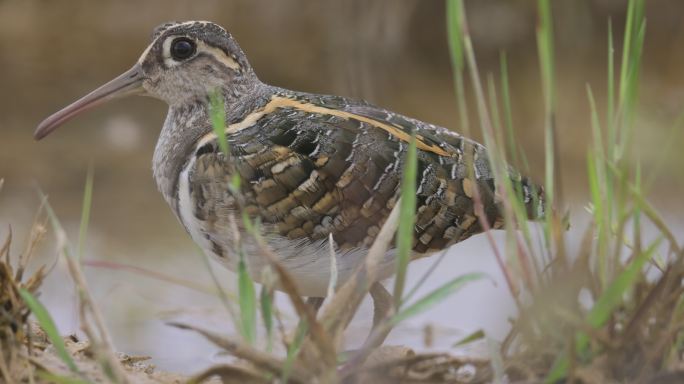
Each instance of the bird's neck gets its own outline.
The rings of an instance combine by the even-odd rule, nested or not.
[[[178,176],[187,160],[195,143],[202,134],[202,130],[208,117],[208,108],[204,102],[196,102],[170,105],[166,118],[154,151],[152,168],[155,181],[159,190],[168,204],[177,213],[176,201]]]
[[[204,136],[212,131],[210,115],[209,100],[196,100],[170,105],[166,119],[155,148],[153,159],[153,173],[158,188],[171,208],[177,213],[177,197],[178,177],[192,155],[197,142]],[[267,102],[273,89],[261,82],[243,86],[236,86],[222,89],[224,104],[226,126],[241,120],[251,112]]]

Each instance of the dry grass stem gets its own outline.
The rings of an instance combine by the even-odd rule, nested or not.
[[[115,350],[113,344],[110,334],[104,323],[104,319],[98,307],[95,303],[90,292],[79,263],[72,257],[65,253],[63,258],[66,260],[69,272],[73,280],[79,295],[79,308],[81,323],[81,327],[88,337],[99,361],[106,365],[105,370],[111,372],[112,380],[117,383],[128,383],[129,380],[126,373],[115,354]],[[97,333],[90,324],[88,314],[90,314],[94,322]]]
[[[267,353],[258,350],[244,343],[235,340],[231,340],[219,334],[190,325],[170,321],[169,325],[182,329],[191,330],[200,334],[216,345],[233,354],[233,355],[250,363],[258,369],[263,369],[279,376],[284,373],[284,361],[278,359]],[[296,382],[305,383],[310,382],[311,378],[310,373],[296,366],[290,372],[290,379]]]
[[[359,265],[350,278],[341,286],[330,300],[330,304],[326,306],[321,316],[322,322],[326,324],[328,331],[338,341],[341,334],[348,325],[365,295],[369,292],[371,285],[376,279],[378,266],[388,250],[398,226],[400,206],[400,198],[396,203],[369,250],[364,264]]]
[[[356,373],[373,352],[380,348],[392,329],[391,318],[394,313],[393,298],[392,296],[381,283],[377,282],[372,285],[370,292],[374,303],[374,308],[373,325],[366,339],[360,349],[354,352],[350,358],[340,369],[340,377],[344,378]]]

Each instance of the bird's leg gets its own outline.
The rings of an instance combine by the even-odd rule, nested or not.
[[[321,307],[323,303],[325,298],[323,297],[308,297],[306,303],[313,309],[314,313],[314,315],[317,315],[318,311]]]
[[[387,320],[392,308],[392,296],[380,282],[374,282],[369,291],[373,300],[374,308],[373,325],[365,341],[360,349],[346,352],[354,353],[350,360],[345,363],[340,372],[343,377],[364,362],[368,356],[382,344],[388,335],[392,328]]]
[[[382,344],[391,330],[391,327],[379,327],[383,320],[385,320],[392,306],[392,296],[380,282],[374,282],[369,291],[373,301],[374,308],[373,323],[371,330],[364,343],[364,348],[376,348]]]

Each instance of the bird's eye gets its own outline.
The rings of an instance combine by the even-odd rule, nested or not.
[[[187,38],[177,38],[172,42],[170,50],[171,56],[176,60],[182,60],[186,59],[190,57],[194,54],[196,50],[196,46],[194,42]]]

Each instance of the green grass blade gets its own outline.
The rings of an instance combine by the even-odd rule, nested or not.
[[[238,277],[238,298],[240,310],[240,327],[243,336],[249,343],[254,344],[256,340],[257,301],[253,279],[248,270],[245,260],[244,250],[241,248],[239,252]],[[258,236],[258,228],[245,211],[242,211],[242,220],[248,234],[254,236]],[[263,297],[259,297],[260,305],[269,304],[262,301]]]
[[[500,72],[501,80],[500,78],[503,106],[504,127],[506,131],[506,142],[509,156],[515,166],[521,166],[518,156],[518,152],[514,133],[511,102],[508,69],[507,56],[505,52],[502,52],[500,56]]]
[[[238,290],[241,321],[241,328],[243,337],[251,344],[254,344],[256,340],[256,307],[257,309],[255,289],[253,281],[250,276],[245,262],[244,257],[241,252],[238,267]]]
[[[499,144],[507,148],[509,158],[516,167],[522,167],[525,171],[530,172],[529,167],[524,159],[524,155],[516,142],[512,115],[512,111],[507,55],[503,51],[500,56],[500,80],[502,97],[503,113],[503,129],[505,129],[505,145],[502,140]],[[523,233],[523,238],[528,249],[533,249],[531,233],[529,224],[527,220],[526,209],[520,186],[507,180],[503,182],[505,186],[517,187],[516,199],[510,199],[517,225]],[[534,267],[536,275],[538,278],[542,269],[539,258],[532,257],[532,266]],[[537,202],[533,203],[537,206]]]
[[[82,257],[89,224],[92,204],[93,184],[93,167],[91,164],[88,168],[82,204],[82,208],[79,232],[77,253],[76,254],[79,261]]]
[[[491,165],[495,175],[497,188],[502,197],[504,225],[506,232],[506,247],[509,262],[516,267],[522,275],[526,284],[532,288],[534,278],[531,269],[533,262],[529,260],[523,246],[523,238],[528,247],[531,243],[529,232],[526,209],[522,194],[523,190],[520,184],[518,175],[511,173],[506,158],[504,131],[503,124],[501,123],[496,86],[493,75],[489,74],[487,78],[487,82],[489,97],[489,104],[492,117],[492,130],[482,130],[489,152]],[[524,235],[522,240],[516,228],[520,230]],[[535,272],[539,270],[538,266],[534,266]]]
[[[643,24],[643,9],[645,4],[643,0],[629,0],[624,36],[622,58],[620,74],[619,101],[624,112],[629,109],[626,105],[629,93],[634,85],[630,78],[634,71],[633,67],[635,60],[640,58],[640,53],[634,51],[639,50],[638,36]]]
[[[248,212],[242,211],[241,215],[242,217],[243,224],[247,233],[253,236],[257,236],[259,234],[256,226],[254,220],[253,222],[247,213]]]
[[[458,347],[466,345],[476,341],[484,339],[486,337],[485,332],[481,329],[479,329],[474,332],[471,333],[458,341],[451,346],[454,347]]]
[[[415,133],[413,133],[407,150],[401,187],[400,212],[400,220],[397,232],[397,244],[396,273],[394,291],[395,308],[400,308],[405,283],[406,273],[413,246],[416,203],[417,154]]]
[[[495,134],[487,104],[485,93],[482,84],[479,73],[474,50],[465,19],[460,20],[463,26],[462,29],[464,52],[464,56],[467,63],[468,71],[472,82],[480,125],[485,141],[485,145],[488,149],[487,156],[493,172],[497,190],[510,176],[506,169],[505,161],[501,160],[501,149],[496,145]],[[520,305],[518,298],[518,290],[513,280],[509,269],[504,262],[502,255],[492,238],[490,233],[486,232],[489,240],[496,257],[497,262],[504,273],[508,287],[516,302],[516,304]],[[475,180],[472,153],[472,150],[465,149],[464,163],[468,172],[468,176],[471,180]],[[505,212],[510,212],[509,199],[504,197],[502,200]],[[482,215],[478,214],[482,227],[487,227]],[[510,218],[513,216],[505,213],[504,217]]]
[[[458,277],[448,282],[427,294],[423,297],[419,299],[414,303],[403,308],[390,319],[391,324],[395,325],[409,318],[424,312],[456,292],[468,283],[485,278],[487,275],[480,273],[470,273]]]
[[[608,250],[607,250],[610,225],[609,218],[604,215],[604,196],[600,187],[601,181],[597,169],[601,166],[594,154],[590,153],[587,156],[587,167],[589,182],[589,186],[592,203],[592,209],[593,219],[597,229],[596,235],[598,246],[597,256],[598,270],[598,276],[602,287],[606,285],[606,279],[608,278],[607,265],[607,260]]]
[[[490,72],[487,77],[487,82],[489,101],[489,108],[491,113],[492,127],[494,131],[494,135],[496,142],[496,148],[492,148],[491,150],[498,150],[501,154],[499,161],[505,162],[506,158],[505,151],[506,148],[504,144],[503,132],[500,111],[499,112],[498,98],[495,81],[493,76]]]
[[[636,204],[633,209],[632,215],[633,233],[633,249],[637,254],[641,252],[641,212],[640,205]],[[639,195],[643,195],[642,188],[641,167],[641,163],[637,160],[635,180],[634,184],[635,194]]]
[[[628,69],[630,55],[632,46],[633,33],[635,21],[634,20],[635,6],[637,2],[630,0],[628,4],[624,36],[620,74],[619,97],[619,102],[621,105],[624,103],[628,81],[629,67]]]
[[[610,203],[605,201],[605,196],[609,196],[608,191],[609,186],[605,169],[605,163],[606,159],[602,137],[602,132],[598,116],[598,111],[591,87],[587,84],[587,92],[591,113],[591,123],[593,135],[594,147],[593,151],[589,152],[587,162],[591,200],[593,205],[592,212],[597,231],[597,245],[596,260],[598,264],[598,275],[601,287],[605,287],[610,278],[608,267],[609,246],[611,222],[610,211]]]
[[[612,21],[609,17],[608,24],[608,60],[607,77],[608,75],[607,84],[607,103],[606,124],[608,131],[608,145],[611,149],[614,147],[615,133],[614,116],[615,112],[615,62],[614,64],[615,54],[614,41],[612,29]]]
[[[60,375],[55,374],[47,371],[39,370],[36,374],[39,378],[44,380],[40,382],[45,382],[53,384],[92,384],[91,382],[76,378],[68,377]]]
[[[446,0],[447,28],[449,49],[453,68],[457,71],[462,71],[464,68],[463,40],[461,30],[461,20],[462,0]]]
[[[235,193],[239,193],[240,191],[241,185],[242,183],[240,175],[236,173],[231,176],[231,179],[229,184],[229,188],[231,192]]]
[[[635,37],[635,44],[632,50],[632,56],[630,59],[628,82],[624,107],[624,123],[623,132],[621,132],[621,138],[618,149],[619,159],[626,155],[631,146],[631,142],[633,138],[632,130],[634,125],[634,121],[637,109],[637,104],[639,88],[640,69],[642,52],[645,35],[646,23],[642,22],[638,31]]]
[[[537,32],[538,48],[541,72],[545,111],[545,151],[546,165],[545,172],[547,200],[550,208],[556,194],[554,172],[555,168],[554,137],[553,121],[555,112],[555,88],[554,73],[552,20],[550,4],[549,0],[538,0],[539,24]],[[547,213],[552,211],[548,208]]]
[[[555,82],[554,77],[555,65],[554,60],[553,27],[550,0],[538,0],[539,23],[537,33],[539,57],[541,66],[542,84],[546,111],[552,111],[555,107]]]
[[[602,136],[602,131],[600,123],[598,116],[598,108],[597,108],[591,87],[587,84],[587,94],[590,106],[591,116],[591,125],[594,143],[594,148],[597,154],[600,158],[604,158],[604,146]]]
[[[617,163],[621,163],[631,143],[631,132],[636,106],[641,59],[645,32],[644,8],[645,4],[644,0],[630,0],[628,5],[627,18],[625,27],[622,59],[620,73],[620,82],[618,90],[618,106],[619,116],[622,124],[618,125],[613,135],[615,136],[614,147],[610,158]]]
[[[593,327],[599,327],[605,324],[613,310],[623,301],[625,295],[636,283],[644,266],[652,257],[655,251],[662,241],[662,238],[658,238],[649,246],[647,250],[638,255],[616,278],[605,290],[592,308],[587,317],[587,323]]]
[[[216,91],[210,94],[210,103],[209,105],[211,121],[214,133],[216,134],[218,143],[221,150],[227,157],[229,153],[229,149],[225,129],[225,109],[223,97],[219,91]]]
[[[69,368],[73,372],[78,372],[78,369],[72,357],[68,352],[62,338],[59,333],[55,324],[47,309],[27,290],[21,287],[19,293],[24,301],[36,318],[40,325],[46,333],[48,337],[53,345],[58,356]]]
[[[466,137],[470,136],[469,117],[466,103],[464,70],[465,68],[463,40],[462,26],[461,24],[463,7],[462,0],[446,0],[447,26],[447,36],[449,44],[449,50],[451,57],[452,70],[454,78],[454,90],[455,88],[460,121],[460,130]]]
[[[260,292],[260,302],[261,312],[267,339],[267,346],[266,348],[267,352],[271,352],[273,345],[273,303],[273,292],[264,285]]]
[[[290,374],[294,363],[296,358],[300,351],[304,340],[309,328],[307,323],[305,320],[301,320],[298,325],[297,329],[295,332],[295,337],[293,341],[288,346],[285,363],[284,362],[283,374],[281,378],[281,382],[287,383]]]
[[[249,343],[253,345],[256,341],[257,329],[257,299],[253,280],[248,272],[246,264],[244,260],[244,253],[241,249],[239,252],[238,275],[238,301],[240,312],[239,328],[244,339]],[[210,118],[214,134],[216,135],[219,147],[227,158],[229,155],[229,148],[226,134],[225,111],[225,106],[223,97],[219,90],[217,90],[209,94],[209,108]],[[232,193],[239,193],[242,181],[236,172],[226,186]],[[252,222],[244,210],[241,217],[248,233],[255,236],[255,228]],[[270,305],[262,295],[260,298],[260,304],[263,310],[265,305]],[[269,319],[268,324],[272,326],[272,322]],[[230,312],[229,303],[228,306]]]

